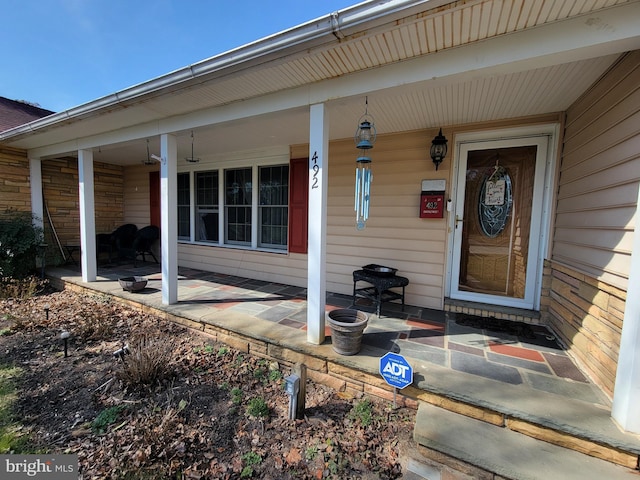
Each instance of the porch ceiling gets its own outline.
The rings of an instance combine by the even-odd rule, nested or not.
[[[125,165],[139,163],[146,154],[146,137],[151,139],[150,149],[159,150],[158,135],[166,124],[188,126],[189,118],[200,117],[190,127],[170,130],[178,135],[179,159],[190,154],[190,129],[195,131],[196,156],[204,152],[220,153],[243,149],[306,143],[308,139],[308,109],[298,106],[263,115],[252,115],[226,122],[201,120],[238,105],[281,93],[308,91],[311,98],[323,82],[360,82],[393,68],[402,73],[403,64],[424,72],[421,80],[406,80],[402,75],[378,89],[374,83],[369,91],[352,87],[354,94],[324,92],[329,114],[331,139],[350,137],[364,108],[364,91],[369,97],[369,112],[375,116],[377,131],[383,133],[518,117],[564,110],[610,66],[624,49],[639,48],[638,36],[620,44],[619,50],[593,48],[591,53],[539,63],[504,59],[504,66],[473,70],[485,54],[478,50],[469,50],[469,70],[450,73],[432,70],[447,64],[443,54],[465,51],[473,45],[489,46],[492,39],[517,38],[512,35],[577,18],[601,31],[616,28],[599,19],[601,12],[637,2],[630,0],[605,0],[584,2],[536,0],[485,0],[455,1],[432,0],[419,2],[391,1],[376,10],[376,2],[359,5],[218,56],[85,105],[1,134],[0,141],[20,148],[41,149],[54,145],[74,145],[66,152],[74,155],[77,148],[100,147],[95,160]],[[117,134],[128,128],[137,129],[135,133]],[[325,32],[314,36],[313,28]],[[539,54],[550,57],[553,51]],[[57,148],[56,157],[65,149]]]

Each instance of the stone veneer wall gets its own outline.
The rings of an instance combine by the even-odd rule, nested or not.
[[[80,238],[79,219],[79,194],[77,161],[74,157],[65,159],[47,160],[42,161],[42,173],[44,189],[44,198],[61,243],[78,243]],[[124,185],[122,167],[95,162],[94,167],[95,215],[96,233],[105,233],[110,232],[123,222],[123,209]]]
[[[28,212],[31,211],[30,182],[29,177],[29,162],[24,151],[10,148],[5,146],[0,146],[0,171],[2,171],[2,175],[0,175],[0,210],[4,210],[9,209]]]
[[[44,199],[61,245],[79,243],[80,234],[79,225],[79,193],[77,160],[73,158],[42,160],[42,175]],[[123,223],[124,183],[122,167],[94,162],[94,175],[96,233],[110,232],[117,226]],[[10,209],[27,212],[31,211],[31,194],[29,161],[25,151],[1,146],[0,151],[0,210]],[[45,240],[48,244],[47,263],[52,264],[61,260],[61,254],[49,222],[45,208],[43,221],[45,229]]]
[[[42,160],[42,175],[44,199],[61,245],[74,244],[79,244],[80,235],[79,216],[79,187],[77,159],[73,158]],[[96,233],[107,233],[112,231],[119,225],[123,223],[124,211],[124,190],[123,167],[96,162],[94,162],[94,185],[95,221]],[[45,234],[49,246],[47,263],[56,263],[59,258],[59,248],[50,228],[45,209]],[[51,257],[58,257],[54,261]]]
[[[554,331],[583,369],[590,377],[610,398],[613,394],[626,296],[626,292],[555,261],[546,260],[544,271],[541,312],[543,319]]]

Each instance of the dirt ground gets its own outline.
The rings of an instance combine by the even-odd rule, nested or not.
[[[400,451],[410,447],[415,411],[408,409],[393,409],[391,404],[364,397],[354,398],[311,381],[307,382],[306,411],[303,420],[288,420],[289,399],[283,388],[283,378],[290,374],[290,367],[232,350],[201,334],[119,305],[108,297],[51,291],[23,300],[0,300],[0,364],[20,367],[19,394],[13,410],[37,451],[78,454],[83,479],[123,478],[130,479],[188,478],[339,479],[388,479],[401,478]],[[61,332],[70,332],[66,358]],[[127,345],[128,353],[119,358],[113,353]]]

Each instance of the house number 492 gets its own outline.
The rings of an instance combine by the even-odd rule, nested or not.
[[[318,188],[318,175],[319,171],[318,158],[317,151],[315,151],[311,159],[312,163],[311,167],[313,171],[312,181],[311,188],[314,189]]]

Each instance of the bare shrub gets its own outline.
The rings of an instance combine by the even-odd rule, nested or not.
[[[28,277],[20,279],[5,277],[0,278],[0,299],[21,299],[30,298],[43,291],[47,285],[47,281],[34,276],[28,276]]]
[[[147,390],[161,383],[165,380],[175,376],[175,366],[172,360],[173,348],[172,340],[168,335],[160,333],[142,333],[133,337],[128,347],[128,353],[122,356],[122,367],[116,374],[117,378],[129,389],[139,391]]]

